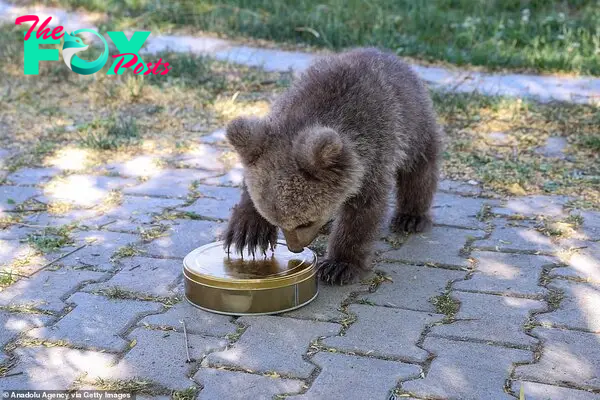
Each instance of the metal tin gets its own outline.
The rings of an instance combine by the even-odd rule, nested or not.
[[[274,314],[292,310],[304,306],[313,300],[318,295],[318,285],[316,277],[316,267],[317,257],[309,248],[300,253],[293,253],[287,250],[285,243],[281,241],[274,251],[269,251],[266,256],[244,257],[232,253],[228,255],[223,248],[223,241],[202,246],[192,251],[184,258],[183,269],[185,284],[185,296],[190,303],[204,310],[216,313],[230,315],[251,315]]]

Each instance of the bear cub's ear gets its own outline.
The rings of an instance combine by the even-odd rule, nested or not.
[[[232,120],[228,125],[226,129],[226,136],[229,143],[233,146],[240,156],[244,164],[248,165],[253,163],[259,158],[263,151],[265,143],[264,123],[261,119],[253,117],[239,117]]]
[[[318,176],[320,172],[340,164],[344,159],[344,144],[340,136],[335,130],[325,127],[313,127],[299,133],[298,137],[294,146],[294,152],[300,167],[313,174]]]

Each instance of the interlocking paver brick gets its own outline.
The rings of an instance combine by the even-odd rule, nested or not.
[[[392,357],[411,362],[421,362],[427,358],[428,353],[416,345],[427,325],[443,319],[444,315],[383,307],[354,304],[349,307],[350,313],[355,314],[357,319],[348,329],[345,335],[330,337],[323,340],[324,345],[346,351],[384,357]]]
[[[552,266],[556,260],[549,257],[543,256],[482,251],[473,251],[470,256],[477,261],[476,271],[469,280],[456,282],[453,286],[454,289],[507,295],[521,295],[542,296],[546,294],[547,290],[539,285],[539,283],[544,266]]]
[[[158,312],[163,308],[162,304],[146,301],[110,299],[105,297],[86,293],[75,293],[66,300],[70,303],[75,303],[76,307],[54,325],[50,327],[37,328],[30,331],[28,335],[37,338],[54,341],[66,341],[74,345],[97,349],[102,349],[114,351],[121,351],[128,347],[128,343],[118,335],[130,325],[134,323],[138,316],[145,313]]]
[[[127,194],[134,194],[152,196],[160,196],[180,198],[186,198],[190,192],[190,188],[193,183],[201,179],[210,177],[215,174],[204,171],[185,169],[176,169],[174,170],[165,170],[154,176],[145,182],[135,187],[127,188],[123,192]]]
[[[223,152],[214,147],[207,144],[197,144],[194,148],[187,152],[176,157],[174,161],[179,166],[186,168],[193,168],[202,169],[210,171],[219,171],[223,172],[227,169],[227,165],[223,158]]]
[[[111,176],[81,175],[71,175],[67,177],[50,181],[44,188],[44,200],[51,202],[67,202],[76,206],[87,207],[92,207],[102,203],[109,194],[111,190],[115,190],[138,184],[137,180]]]
[[[319,286],[319,292],[317,296],[310,304],[290,312],[283,314],[286,316],[326,321],[338,321],[344,319],[346,315],[339,310],[342,304],[352,293],[366,290],[367,286],[361,284],[343,285],[342,286],[322,285]]]
[[[127,338],[135,344],[115,367],[102,371],[99,376],[105,379],[130,379],[136,377],[145,377],[167,388],[181,390],[195,385],[190,377],[195,363],[188,363],[184,334],[178,332],[170,331],[151,330],[137,327]],[[199,361],[209,353],[223,348],[227,345],[227,341],[223,339],[204,337],[197,335],[187,334],[189,352],[191,361]]]
[[[587,248],[578,250],[575,254],[571,255],[567,263],[568,267],[563,267],[552,269],[549,275],[553,277],[557,276],[577,278],[588,281],[596,282],[600,282],[600,243],[590,243]]]
[[[547,313],[538,315],[537,320],[544,325],[548,324],[557,327],[562,327],[578,329],[594,332],[600,332],[600,284],[588,282],[579,282],[555,280],[548,286],[564,293],[564,297],[561,302],[557,310]]]
[[[303,387],[302,381],[291,379],[283,379],[251,374],[243,372],[201,368],[193,377],[204,387],[199,395],[198,399],[217,399],[240,400],[252,399],[255,400],[272,400],[274,396],[299,392]]]
[[[551,239],[531,227],[521,226],[512,226],[505,224],[499,224],[493,231],[490,237],[484,240],[474,242],[474,247],[485,250],[506,251],[513,251],[544,252],[546,253],[558,250],[559,246],[552,243]]]
[[[342,326],[332,323],[301,320],[289,318],[272,316],[261,316],[259,317],[242,317],[237,322],[249,326],[237,342],[230,348],[224,351],[210,354],[205,361],[206,366],[229,366],[261,372],[274,371],[294,377],[307,378],[315,368],[301,357],[308,351],[310,342],[322,336],[329,336],[338,334]]]
[[[195,187],[195,189],[197,192],[204,196],[223,200],[227,200],[231,201],[231,199],[239,200],[241,196],[241,190],[236,187],[229,187],[215,186],[200,184]]]
[[[495,399],[508,399],[513,398],[504,392],[504,384],[511,371],[513,362],[533,362],[533,354],[528,351],[483,344],[448,340],[441,338],[427,338],[422,346],[436,355],[425,378],[406,382],[402,384],[402,389],[418,397],[468,400]]]
[[[557,329],[536,328],[531,332],[543,341],[543,349],[539,361],[533,364],[518,366],[514,372],[515,379],[536,381],[542,383],[568,385],[586,389],[600,389],[600,338],[599,334]]]
[[[29,279],[22,279],[0,292],[0,305],[5,306],[22,306],[57,312],[63,309],[66,305],[63,299],[85,282],[97,281],[105,276],[103,273],[99,272],[80,270],[75,270],[68,268],[62,268],[55,271],[48,270],[39,272]]]
[[[117,287],[138,293],[148,294],[158,296],[170,297],[176,294],[174,288],[178,280],[181,276],[182,264],[180,260],[150,258],[146,257],[128,257],[120,260],[120,270],[112,277],[107,281],[100,283],[86,286],[85,290],[88,291]]]
[[[101,270],[111,270],[115,268],[113,257],[116,251],[122,247],[130,245],[140,240],[138,236],[126,233],[103,231],[79,231],[72,234],[76,246],[89,243],[87,246],[60,260],[61,264],[74,267],[90,267]]]
[[[28,235],[33,233],[39,230],[39,228],[36,228],[19,224],[14,224],[4,229],[0,229],[0,239],[5,240],[21,240],[25,239]]]
[[[106,212],[103,215],[85,222],[86,225],[99,226],[106,226],[105,229],[132,232],[136,232],[141,228],[143,224],[149,224],[153,222],[153,217],[162,213],[165,209],[179,207],[185,202],[179,199],[172,199],[156,198],[144,196],[123,196],[123,201],[119,206]]]
[[[14,351],[19,360],[17,364],[9,373],[14,375],[8,377],[0,378],[0,393],[4,390],[66,390],[81,374],[88,373],[93,375],[104,369],[115,360],[115,356],[98,352],[77,350],[64,347],[27,347],[25,348],[18,348]]]
[[[382,271],[391,281],[387,280],[381,283],[376,292],[358,296],[360,298],[381,306],[398,307],[421,311],[435,312],[435,307],[430,300],[444,292],[448,283],[465,278],[467,272],[436,268],[413,266],[398,264],[378,264],[377,269]]]
[[[515,393],[519,394],[522,386],[524,387],[524,395],[526,400],[598,400],[600,396],[587,391],[580,390],[532,382],[522,381],[517,382],[513,382],[512,389]]]
[[[150,155],[143,155],[132,158],[132,159],[122,163],[110,164],[103,167],[104,170],[110,173],[116,173],[123,176],[132,177],[149,177],[157,175],[161,173],[162,169],[160,166],[161,159],[158,157]]]
[[[511,215],[518,214],[530,217],[538,215],[542,215],[550,217],[560,217],[567,216],[563,206],[569,199],[563,196],[532,195],[508,200],[502,207],[494,207],[491,211],[495,214],[504,215]]]
[[[244,172],[243,168],[238,166],[233,168],[225,174],[215,177],[211,177],[203,180],[202,183],[210,185],[214,185],[234,187],[239,187],[242,185],[244,177]]]
[[[183,326],[181,321],[185,322],[186,331],[193,334],[208,335],[222,337],[236,332],[237,326],[231,322],[231,317],[207,312],[199,309],[191,305],[186,301],[182,301],[169,309],[166,313],[147,316],[138,323],[144,326],[163,327],[167,327],[183,333]]]
[[[584,211],[580,212],[575,212],[572,214],[580,214],[583,218],[583,223],[581,228],[584,234],[588,240],[600,240],[600,212],[596,211]]]
[[[481,187],[477,183],[473,185],[465,182],[448,180],[442,180],[439,184],[439,190],[458,194],[466,196],[478,196],[481,192]]]
[[[409,237],[400,249],[390,251],[382,254],[381,258],[388,260],[396,260],[408,263],[425,264],[430,263],[461,267],[466,267],[470,264],[466,257],[461,256],[460,252],[470,238],[483,238],[485,234],[483,231],[478,231],[461,229],[446,227],[435,227],[429,232],[413,235]]]
[[[202,220],[175,220],[168,231],[166,232],[166,236],[159,238],[144,246],[145,251],[151,255],[166,257],[184,258],[189,252],[198,247],[212,242],[218,239],[225,227],[222,223]]]
[[[16,185],[39,185],[44,183],[50,180],[54,176],[61,172],[59,169],[53,168],[24,168],[16,171],[8,175],[7,178],[8,181]]]
[[[0,311],[0,350],[11,340],[20,333],[34,328],[43,326],[51,321],[52,317],[45,315],[18,313]]]
[[[455,226],[468,228],[479,229],[485,228],[485,223],[478,220],[477,216],[485,203],[485,200],[460,196],[446,193],[438,192],[435,197],[432,209],[433,219],[435,224]]]
[[[196,200],[189,206],[178,208],[178,211],[194,213],[203,217],[225,220],[229,219],[231,213],[231,209],[238,203],[239,199],[237,198],[218,199],[208,198],[200,198]]]
[[[326,353],[318,353],[313,357],[312,361],[319,366],[322,370],[306,393],[298,396],[292,396],[293,399],[384,399],[388,397],[399,380],[414,378],[419,375],[421,369],[417,366],[393,361],[382,360],[374,358],[360,357],[350,355]]]
[[[226,130],[224,129],[219,129],[209,134],[201,137],[200,140],[203,143],[205,143],[213,145],[225,146],[229,146],[228,142],[226,138]]]
[[[5,211],[10,211],[15,209],[19,204],[24,202],[29,199],[41,194],[40,190],[35,188],[31,188],[14,186],[0,186],[0,212]]]
[[[527,321],[532,312],[545,310],[547,307],[546,302],[535,300],[475,293],[459,292],[453,292],[452,296],[460,302],[460,308],[455,317],[458,321],[448,324],[434,326],[431,330],[431,335],[467,340],[471,339],[485,341],[496,342],[508,345],[532,345],[539,342],[534,338],[525,334],[522,327]]]

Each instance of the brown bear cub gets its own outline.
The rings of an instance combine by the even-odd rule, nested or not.
[[[378,237],[380,225],[386,213],[388,196],[394,180],[397,188],[397,205],[391,228],[398,232],[420,232],[432,225],[429,211],[437,185],[441,135],[427,89],[413,71],[396,56],[376,49],[358,49],[341,54],[320,58],[274,103],[268,116],[262,118],[240,117],[228,124],[226,137],[239,154],[245,169],[244,186],[240,202],[233,210],[225,236],[225,247],[228,252],[232,244],[240,254],[245,247],[254,255],[257,248],[264,252],[276,244],[278,227],[282,229],[289,251],[298,252],[311,243],[324,225],[333,220],[326,256],[319,264],[319,275],[323,281],[333,284],[351,283],[362,271],[369,269],[373,243]]]

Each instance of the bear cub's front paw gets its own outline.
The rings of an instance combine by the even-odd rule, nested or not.
[[[319,263],[317,274],[320,279],[324,282],[331,285],[342,285],[354,283],[364,270],[362,263],[353,263],[341,261],[337,261],[332,259],[325,259]]]
[[[249,255],[255,256],[256,250],[259,249],[264,255],[269,249],[273,250],[277,243],[277,227],[271,224],[258,213],[254,207],[238,205],[233,209],[224,238],[224,247],[228,253],[233,244],[234,251],[241,255],[243,251],[243,249],[247,247]]]
[[[417,233],[426,231],[430,229],[433,224],[430,216],[426,214],[420,215],[415,215],[403,214],[399,213],[394,216],[391,223],[391,228],[393,232],[398,233]]]

